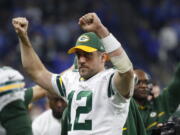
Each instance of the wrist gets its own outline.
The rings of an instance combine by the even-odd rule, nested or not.
[[[28,38],[28,36],[27,32],[25,33],[18,33],[18,35],[19,39],[23,40]]]
[[[110,33],[109,35],[104,38],[101,39],[101,41],[104,46],[106,52],[109,53],[110,53],[118,49],[119,48],[121,48],[121,43]]]
[[[95,32],[97,36],[98,35],[100,38],[104,38],[108,36],[110,32],[108,30],[102,23],[101,25],[97,27]]]
[[[29,47],[29,41],[30,43],[29,38],[27,34],[22,34],[24,35],[19,35],[19,41],[24,45],[28,45]]]

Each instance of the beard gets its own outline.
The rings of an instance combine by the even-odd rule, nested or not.
[[[63,113],[59,112],[52,110],[52,112],[53,116],[57,119],[61,119],[62,118],[62,114]]]
[[[142,102],[147,101],[148,93],[144,92],[144,93],[139,92],[135,90],[134,93],[133,98],[140,102]]]
[[[138,96],[136,96],[134,94],[133,98],[138,101],[140,102],[144,102],[147,101],[147,98]]]

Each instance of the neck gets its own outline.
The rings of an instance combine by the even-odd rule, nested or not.
[[[86,80],[87,80],[93,77],[99,73],[105,70],[105,67],[102,68],[98,71],[93,74],[93,75],[86,78],[87,77],[81,77],[81,79]]]
[[[144,106],[147,100],[145,99],[140,99],[134,98],[136,102],[140,105]]]
[[[54,112],[52,109],[52,114],[55,119],[60,120],[62,118],[62,114],[60,113]]]

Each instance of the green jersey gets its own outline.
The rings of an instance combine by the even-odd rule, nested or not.
[[[8,135],[24,135],[24,134],[28,135],[32,135],[31,122],[31,121],[28,114],[27,110],[28,106],[31,101],[33,96],[33,92],[31,88],[25,90],[24,95],[24,101],[19,99],[20,100],[17,100],[13,101],[5,106],[0,112],[0,119],[1,123],[5,129],[7,134]]]
[[[144,124],[139,111],[136,103],[133,98],[132,98],[130,102],[130,106],[128,116],[126,121],[126,125],[125,123],[123,130],[123,135],[146,135],[146,130],[144,126]]]
[[[180,64],[179,64],[174,78],[167,88],[164,89],[162,94],[158,97],[152,100],[152,102],[147,102],[144,106],[140,106],[139,104],[139,110],[143,119],[145,126],[146,130],[147,128],[147,133],[150,135],[152,132],[153,128],[155,128],[156,127],[158,123],[162,123],[167,121],[171,115],[175,112],[180,102],[180,68]]]

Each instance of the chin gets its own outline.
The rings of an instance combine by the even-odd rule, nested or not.
[[[81,77],[85,79],[89,76],[88,75],[87,72],[83,71],[81,71],[79,72]]]
[[[139,95],[140,98],[144,98],[144,99],[148,97],[147,95]]]
[[[85,75],[80,76],[86,80],[89,78],[91,78]]]
[[[56,119],[60,119],[62,117],[62,113],[60,112],[55,112],[54,110],[53,115]]]

